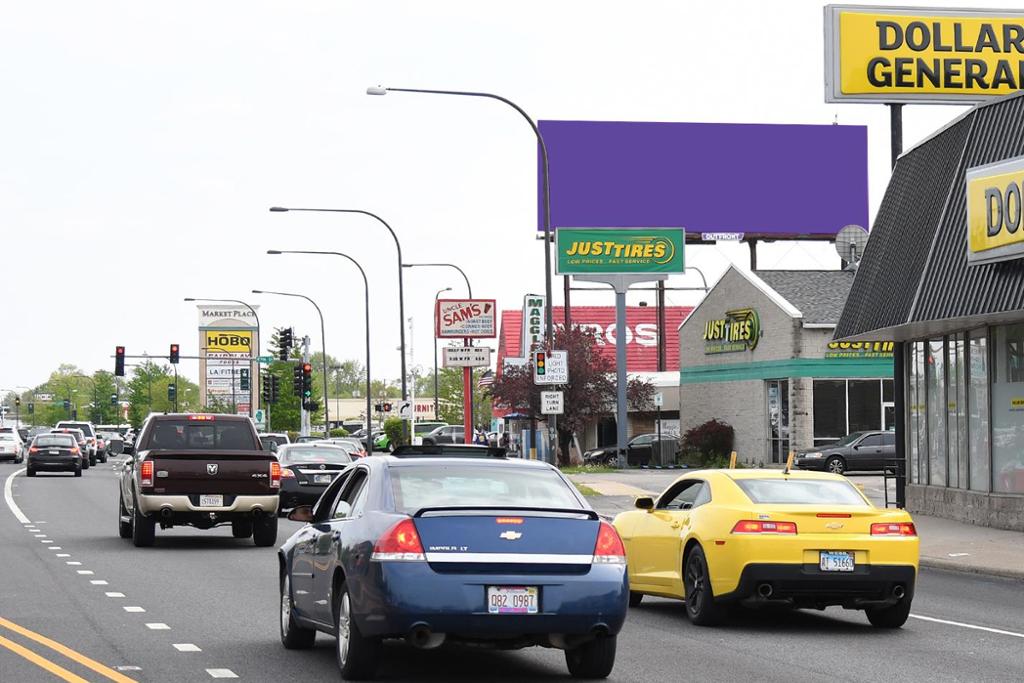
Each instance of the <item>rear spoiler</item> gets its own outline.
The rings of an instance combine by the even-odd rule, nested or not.
[[[570,515],[575,516],[582,515],[595,521],[601,519],[596,511],[588,509],[581,509],[542,507],[501,506],[440,506],[438,507],[427,507],[421,508],[412,516],[417,518],[432,515],[436,513],[454,513],[458,514],[487,513],[501,514],[506,513],[512,515],[524,513],[541,513],[536,516],[565,516]]]

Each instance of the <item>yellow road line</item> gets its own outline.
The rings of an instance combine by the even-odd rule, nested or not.
[[[0,636],[0,645],[23,657],[31,662],[70,683],[90,683],[86,680],[68,670],[38,655],[32,651],[12,641]]]
[[[45,646],[117,683],[136,683],[135,680],[124,675],[55,641],[0,617],[0,626],[8,629]],[[79,681],[84,680],[76,676],[71,680]]]

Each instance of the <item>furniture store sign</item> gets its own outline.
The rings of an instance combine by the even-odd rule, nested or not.
[[[724,318],[706,321],[704,327],[703,336],[705,347],[704,354],[711,354],[753,351],[756,347],[762,333],[758,314],[755,308],[742,308],[727,311]]]
[[[558,228],[556,232],[557,258],[557,273],[562,275],[676,273],[684,271],[684,230],[675,228]]]
[[[966,170],[967,225],[968,238],[967,261],[972,265],[1019,258],[1024,256],[1024,230],[1022,224],[1022,191],[1024,184],[1024,156]]]
[[[1024,11],[914,8],[894,8],[832,5],[825,8],[825,98],[827,102],[847,101],[900,103],[955,102],[974,102],[1024,89]]]

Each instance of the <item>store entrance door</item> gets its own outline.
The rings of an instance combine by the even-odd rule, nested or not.
[[[771,463],[784,463],[788,456],[790,442],[789,438],[790,428],[789,419],[788,380],[766,380],[768,427],[768,457]]]
[[[895,415],[895,410],[894,403],[890,402],[882,403],[883,412],[882,429],[888,431],[886,430],[894,429]]]

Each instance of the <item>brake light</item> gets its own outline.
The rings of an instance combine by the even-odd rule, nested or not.
[[[391,527],[375,544],[371,559],[377,561],[425,561],[425,556],[419,536],[412,518],[406,518]]]
[[[292,470],[288,468],[281,468],[281,478],[294,478],[296,476]]]
[[[903,522],[899,523],[875,523],[871,524],[870,531],[871,535],[889,536],[912,537],[917,536],[915,525],[909,522]]]
[[[270,464],[270,480],[269,484],[271,488],[281,488],[282,469],[278,461],[272,461]]]
[[[736,534],[764,534],[795,535],[797,531],[796,523],[784,521],[742,520],[735,524],[731,533]]]
[[[624,546],[619,535],[613,526],[603,520],[600,524],[592,562],[596,564],[625,564],[626,560]]]
[[[817,513],[816,516],[818,518],[850,518],[853,516],[849,513]]]
[[[513,524],[520,525],[524,523],[524,519],[519,517],[499,517],[495,519],[497,524]]]
[[[29,448],[29,453],[35,453],[39,452],[39,448],[33,446]]]
[[[194,421],[214,421],[215,419],[214,415],[197,415],[193,414],[188,416],[188,419]]]
[[[78,448],[77,447],[73,447],[70,452],[73,454],[77,454],[80,452]]]
[[[153,480],[154,466],[153,461],[149,460],[141,462],[140,471],[140,485],[144,487],[153,486]]]

